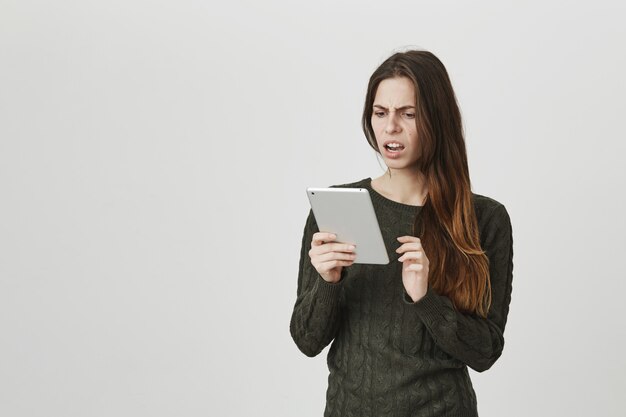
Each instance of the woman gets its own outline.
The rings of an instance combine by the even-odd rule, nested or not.
[[[291,335],[299,349],[308,356],[316,356],[332,341],[327,360],[329,372],[324,416],[477,416],[477,401],[467,367],[479,372],[489,369],[501,355],[504,344],[503,336],[512,293],[513,245],[511,221],[504,205],[493,199],[471,191],[467,160],[460,113],[447,71],[439,59],[429,52],[414,50],[394,54],[382,63],[370,78],[363,112],[362,125],[369,145],[383,157],[388,169],[381,177],[332,186],[368,188],[391,260],[388,265],[353,264],[354,252],[347,244],[335,242],[332,234],[319,231],[311,210],[304,229],[299,269],[297,296],[290,324]]]

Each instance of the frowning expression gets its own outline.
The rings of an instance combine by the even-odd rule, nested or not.
[[[375,134],[378,148],[389,167],[399,167],[413,164],[418,157],[416,115],[415,103],[416,103],[415,89],[410,79],[406,77],[387,78],[379,83],[374,100],[371,124]]]

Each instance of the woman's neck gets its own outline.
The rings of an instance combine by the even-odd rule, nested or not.
[[[392,172],[390,176],[388,171],[380,177],[372,180],[372,186],[376,186],[376,190],[392,200],[405,204],[423,206],[427,193],[425,178],[421,173],[412,173],[408,174],[397,170]]]

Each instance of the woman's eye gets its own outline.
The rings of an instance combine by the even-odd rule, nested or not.
[[[406,116],[410,118],[414,118],[415,116],[415,114],[411,113],[405,113]]]
[[[384,114],[384,112],[375,112],[374,114],[378,117],[382,117]]]

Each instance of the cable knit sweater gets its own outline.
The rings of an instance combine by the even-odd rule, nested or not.
[[[505,206],[491,198],[472,193],[478,222],[481,246],[489,258],[492,293],[492,303],[487,318],[457,312],[449,298],[438,294],[429,287],[426,295],[415,303],[406,292],[402,283],[401,262],[397,261],[398,236],[412,235],[412,224],[422,207],[403,204],[386,198],[371,188],[371,177],[356,182],[330,186],[364,188],[369,190],[391,263],[384,265],[356,264],[343,268],[341,280],[334,284],[325,281],[311,264],[309,253],[313,234],[319,231],[311,209],[308,214],[302,239],[296,299],[290,323],[290,333],[300,351],[310,357],[316,356],[333,340],[326,359],[329,371],[324,417],[338,416],[345,417],[421,416],[438,417],[477,416],[477,401],[467,366],[481,373],[490,368],[503,352],[503,337],[512,291],[513,245],[511,222]]]

